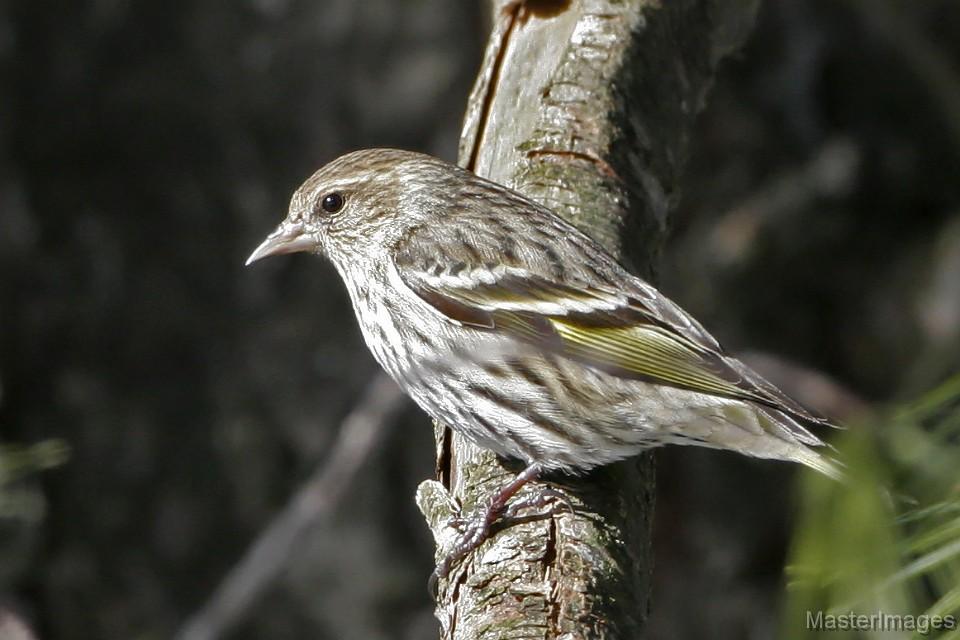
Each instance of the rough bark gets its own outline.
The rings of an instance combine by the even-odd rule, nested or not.
[[[664,236],[692,120],[701,106],[718,61],[741,43],[753,22],[757,2],[753,0],[673,1],[660,3],[647,0],[492,1],[494,25],[478,79],[468,105],[460,146],[460,164],[543,203],[584,229],[639,274],[651,279]],[[548,478],[569,500],[573,509],[499,531],[440,584],[436,613],[445,639],[514,638],[641,638],[649,606],[651,566],[650,533],[654,476],[650,455],[598,470],[583,478]],[[446,554],[458,534],[448,523],[461,508],[466,515],[482,507],[516,470],[438,424],[438,480],[422,483],[416,497],[438,543],[438,558]]]

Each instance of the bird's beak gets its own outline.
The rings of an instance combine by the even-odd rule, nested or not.
[[[317,241],[306,231],[301,223],[296,223],[285,221],[256,248],[246,261],[244,265],[248,266],[254,262],[266,257],[314,250],[317,246]]]

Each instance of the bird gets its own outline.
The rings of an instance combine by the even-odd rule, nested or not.
[[[522,460],[525,469],[498,493],[437,573],[441,576],[488,537],[491,527],[521,486],[547,472],[581,474],[664,444],[692,445],[733,451],[750,456],[796,462],[837,479],[841,474],[838,463],[822,453],[825,443],[810,429],[832,424],[799,404],[731,354],[693,317],[643,279],[629,272],[597,242],[544,206],[511,189],[429,155],[397,149],[364,149],[341,156],[318,170],[293,193],[286,219],[248,256],[247,266],[268,256],[304,252],[327,257],[343,280],[366,345],[378,363],[428,415],[502,457]]]

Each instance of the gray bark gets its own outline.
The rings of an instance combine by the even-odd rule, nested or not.
[[[543,203],[585,230],[640,275],[651,279],[663,240],[693,117],[700,109],[718,61],[742,42],[753,23],[757,0],[678,0],[657,3],[648,0],[492,1],[494,24],[478,79],[468,105],[460,146],[460,164]],[[640,638],[649,608],[654,473],[650,455],[598,470],[584,478],[550,478],[575,509],[501,530],[441,583],[436,612],[444,639],[515,638]],[[438,544],[438,558],[447,554],[458,532],[448,524],[453,515],[479,510],[516,471],[439,424],[437,428],[439,480],[422,483],[416,497]]]

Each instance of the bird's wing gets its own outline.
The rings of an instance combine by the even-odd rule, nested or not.
[[[398,270],[403,281],[414,293],[453,322],[483,330],[498,331],[537,348],[569,358],[612,375],[667,385],[712,395],[751,401],[785,412],[805,422],[821,423],[825,421],[811,414],[741,362],[726,355],[699,324],[649,285],[644,291],[654,304],[606,287],[562,284],[546,275],[516,266],[469,264],[461,260],[445,265],[442,251],[420,261],[419,265],[401,255]],[[696,327],[710,339],[686,331],[652,310],[665,307]],[[631,280],[643,282],[627,274]]]

